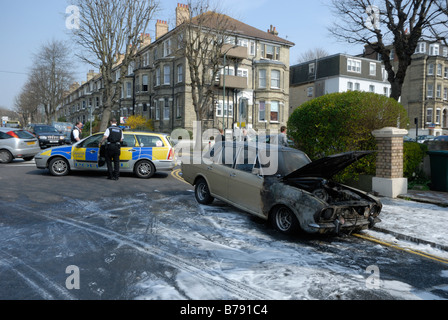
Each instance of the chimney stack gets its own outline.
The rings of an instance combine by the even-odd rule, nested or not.
[[[178,3],[177,5],[176,12],[176,27],[180,25],[186,21],[190,18],[190,14],[189,7],[188,5]]]
[[[274,28],[271,24],[270,26],[270,30],[269,28],[267,32],[273,35],[278,36],[278,32],[277,31],[275,26]]]
[[[140,47],[143,47],[148,45],[151,44],[151,37],[149,33],[142,33],[140,36],[140,38],[141,42]]]
[[[167,21],[159,20],[157,20],[157,22],[155,26],[156,28],[156,40],[163,36],[164,35],[168,32],[168,25]]]
[[[94,70],[89,70],[89,72],[87,74],[87,81],[88,81],[92,80],[95,76],[95,74]]]

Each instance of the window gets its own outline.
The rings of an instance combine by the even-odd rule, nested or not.
[[[395,53],[394,49],[391,49],[390,52],[390,60],[393,61],[395,57]]]
[[[266,88],[266,71],[265,69],[261,69],[260,71],[259,69],[259,88]]]
[[[369,74],[372,76],[376,76],[376,70],[377,66],[376,63],[370,63],[370,70]]]
[[[154,101],[155,108],[154,106],[155,110],[155,118],[156,120],[160,120],[160,110],[159,105],[157,100]]]
[[[315,63],[310,63],[309,66],[309,74],[313,74],[314,76],[315,72]]]
[[[434,56],[439,55],[439,45],[437,44],[431,44],[429,47],[429,55],[430,55]]]
[[[262,122],[266,121],[266,110],[265,101],[260,101],[259,104],[259,121]]]
[[[347,60],[347,71],[352,72],[361,73],[361,62],[360,60],[348,59]]]
[[[159,86],[160,84],[160,79],[161,81],[160,77],[161,77],[160,71],[161,71],[159,67],[156,69],[155,78],[155,86]]]
[[[374,93],[375,91],[375,86],[374,85],[370,85],[369,88],[369,92]]]
[[[140,78],[141,77],[137,76],[135,78],[135,84],[134,82],[135,90],[136,92],[140,92],[141,91],[140,86]]]
[[[143,92],[147,92],[148,90],[148,75],[143,75],[142,78],[142,90]]]
[[[437,64],[437,76],[442,76],[442,64]]]
[[[353,89],[353,83],[351,82],[347,82],[347,91],[352,91]]]
[[[127,92],[126,96],[129,98],[132,97],[132,84],[131,82],[127,82],[126,85],[126,94]]]
[[[416,48],[416,53],[426,53],[426,44],[425,42],[422,42],[418,43],[417,50]]]
[[[313,97],[313,93],[314,89],[313,87],[308,87],[307,90],[307,97]]]
[[[441,110],[442,109],[438,108],[436,110],[436,117],[435,122],[436,124],[440,124],[441,112]]]
[[[135,61],[131,61],[128,66],[128,75],[132,75],[134,71],[135,65]]]
[[[248,43],[249,43],[247,39],[238,39],[238,43],[237,41],[238,46],[245,47],[247,48],[248,47]]]
[[[164,72],[164,83],[165,85],[169,85],[170,83],[171,76],[170,71],[170,67],[169,65],[165,65],[163,69],[164,69],[163,74]]]
[[[279,60],[280,58],[280,47],[272,45],[265,44],[263,45],[262,46],[262,57],[268,59],[275,60]]]
[[[172,102],[173,101],[167,101],[165,102],[164,103],[164,109],[163,107],[164,113],[164,120],[169,120],[170,118],[170,106]]]
[[[246,69],[238,69],[237,72],[237,76],[239,77],[243,77],[248,78],[248,70]]]
[[[177,68],[177,83],[179,83],[183,82],[183,65],[178,65]]]
[[[271,73],[271,88],[280,88],[280,71],[278,70],[272,70]]]
[[[279,102],[277,101],[271,101],[270,119],[271,122],[278,122],[279,120]]]
[[[437,98],[441,98],[441,85],[439,84],[437,85],[436,96]]]
[[[233,102],[229,101],[231,102],[226,102],[226,107],[224,111],[224,117],[233,117]],[[223,113],[222,112],[223,108],[223,104],[222,100],[220,101],[219,101],[216,107],[216,116],[219,117],[223,117]]]
[[[255,56],[256,52],[256,45],[255,41],[250,41],[249,52],[250,55]]]
[[[176,117],[178,118],[182,117],[183,98],[181,97],[183,96],[178,96],[176,100]]]
[[[360,91],[360,83],[355,83],[355,91]]]
[[[445,87],[444,90],[443,98],[444,100],[448,100],[448,88]]]
[[[434,85],[432,84],[428,84],[427,87],[427,98],[433,98]]]
[[[428,123],[432,123],[433,117],[433,110],[432,108],[428,108],[426,112],[426,122]]]
[[[163,57],[169,56],[172,52],[171,39],[169,39],[163,42]]]
[[[428,75],[434,75],[434,64],[428,64]]]

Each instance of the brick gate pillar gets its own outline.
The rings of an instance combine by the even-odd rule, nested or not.
[[[403,178],[403,137],[408,134],[407,130],[391,127],[387,127],[382,129],[373,131],[372,134],[376,139],[378,152],[377,156],[376,171],[376,177],[373,178],[372,183],[372,187],[373,191],[378,193],[379,195],[394,198],[401,194],[407,194],[407,178]]]

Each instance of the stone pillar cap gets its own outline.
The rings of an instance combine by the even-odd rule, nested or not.
[[[408,134],[408,131],[405,129],[401,129],[394,127],[386,127],[378,130],[374,130],[371,134],[375,137],[385,138],[383,137],[402,137]]]

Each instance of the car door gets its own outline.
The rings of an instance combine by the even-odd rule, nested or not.
[[[209,158],[200,165],[203,168],[202,173],[206,177],[209,187],[211,193],[218,197],[229,201],[228,187],[230,175],[231,174],[236,152],[236,148],[234,142],[226,142],[218,146],[215,146],[212,150]]]
[[[134,168],[133,167],[134,162],[139,159],[140,155],[140,151],[137,147],[136,149],[136,144],[135,135],[130,133],[124,133],[124,139],[121,145],[120,162],[120,168],[125,170],[130,169]]]
[[[262,216],[262,204],[261,193],[263,186],[263,178],[253,170],[257,157],[257,153],[256,148],[246,146],[239,148],[234,167],[232,169],[229,174],[228,191],[228,197],[232,204],[257,215]]]
[[[99,161],[100,153],[99,143],[104,135],[101,134],[96,134],[77,144],[72,147],[72,157],[74,165],[74,169],[83,170],[98,170],[99,166],[98,161]]]

